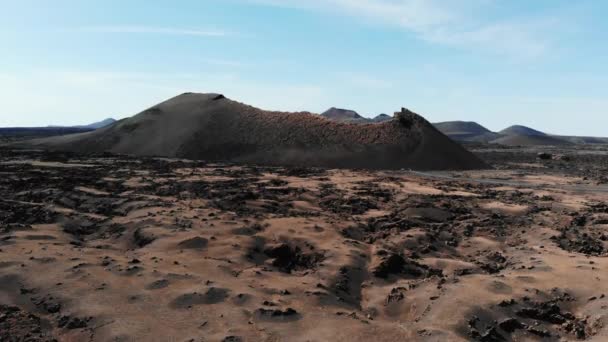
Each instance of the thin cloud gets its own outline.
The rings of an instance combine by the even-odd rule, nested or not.
[[[228,32],[219,30],[206,30],[182,28],[163,27],[141,26],[122,26],[97,26],[80,28],[81,31],[97,33],[138,34],[151,34],[174,35],[188,36],[207,37],[222,37],[230,35]]]
[[[526,22],[508,21],[499,22],[480,26],[469,30],[455,30],[445,27],[440,27],[420,32],[420,38],[428,42],[449,46],[489,51],[497,54],[509,56],[518,59],[531,59],[539,57],[546,53],[551,46],[551,39],[544,34],[545,30],[550,30],[553,26],[550,20],[527,21]]]
[[[554,34],[556,28],[555,21],[550,16],[531,18],[524,20],[517,18],[499,18],[492,21],[482,21],[482,14],[496,10],[494,0],[455,0],[449,1],[427,0],[261,0],[244,0],[255,3],[265,5],[326,12],[337,15],[347,15],[361,20],[400,28],[412,33],[417,39],[434,44],[473,50],[480,50],[513,57],[517,59],[535,58],[545,53],[551,46],[551,34]]]

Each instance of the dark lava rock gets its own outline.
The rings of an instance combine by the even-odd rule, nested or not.
[[[395,302],[399,302],[405,299],[405,293],[408,289],[401,287],[396,287],[398,288],[393,288],[387,297],[386,302],[387,305],[392,303]]]
[[[161,280],[157,280],[147,285],[146,288],[148,290],[155,290],[165,288],[170,284],[169,280],[165,279],[159,279]]]
[[[273,309],[259,308],[254,313],[257,318],[263,320],[277,321],[281,322],[290,321],[296,320],[300,318],[300,316],[297,311],[291,308],[288,308],[284,310],[277,309]]]
[[[404,211],[404,214],[408,217],[413,219],[417,219],[428,222],[445,222],[454,216],[448,211],[435,208],[429,207],[427,208],[409,208]]]
[[[208,239],[200,237],[196,237],[182,241],[178,243],[178,247],[184,249],[204,249],[208,244]]]
[[[90,235],[94,233],[98,230],[97,226],[92,222],[88,220],[70,220],[63,224],[63,231],[74,236],[78,238],[85,236]]]
[[[581,340],[588,336],[588,324],[586,320],[579,319],[569,312],[563,310],[562,303],[575,301],[567,292],[554,289],[550,295],[539,293],[538,297],[544,299],[537,301],[525,296],[519,301],[512,300],[504,301],[488,309],[476,309],[473,318],[468,321],[469,335],[479,341],[502,341],[511,340],[511,334],[518,330],[522,331],[520,336],[534,335],[534,338],[541,337],[560,337],[564,339],[570,334]],[[481,334],[480,331],[486,331],[486,334]],[[490,331],[494,332],[488,335]]]
[[[521,317],[534,319],[547,322],[554,324],[562,324],[568,321],[576,319],[573,315],[569,313],[562,313],[560,307],[556,303],[550,302],[544,302],[546,303],[541,303],[535,307],[523,308],[517,311],[516,314]]]
[[[284,243],[269,247],[264,250],[264,254],[273,259],[272,265],[278,268],[283,272],[290,273],[295,270],[310,269],[314,269],[318,263],[324,259],[324,254],[313,252],[306,253],[298,246],[293,247]]]
[[[396,254],[391,254],[382,257],[377,265],[373,267],[372,272],[376,277],[385,279],[392,275],[403,275],[415,278],[426,277],[433,275],[437,275],[441,274],[441,270],[434,270],[425,265],[422,265],[413,260],[404,258],[403,256]]]
[[[358,215],[364,214],[366,212],[371,209],[378,209],[377,205],[371,201],[365,198],[359,197],[352,197],[346,198],[342,196],[332,195],[322,200],[319,204],[321,208],[325,209],[337,214]]]
[[[545,329],[541,329],[533,327],[529,327],[525,330],[528,331],[530,333],[543,338],[551,337],[552,336],[550,332],[549,331]]]
[[[514,318],[509,318],[500,322],[498,325],[501,329],[509,333],[511,333],[519,329],[524,329],[526,326],[518,320]]]
[[[237,336],[227,336],[221,341],[224,342],[243,342],[243,339],[241,337]]]
[[[61,328],[65,328],[69,330],[79,329],[86,328],[91,320],[92,319],[91,317],[85,318],[81,318],[69,316],[62,316],[59,320],[57,325]]]
[[[153,242],[156,238],[154,235],[145,232],[142,228],[139,228],[134,231],[133,236],[133,241],[135,245],[141,248]]]
[[[361,309],[362,291],[362,283],[367,277],[367,271],[365,265],[365,261],[359,260],[351,264],[340,267],[339,271],[332,283],[330,285],[330,289],[338,299],[342,302],[356,307]]]
[[[26,224],[40,224],[53,223],[56,217],[55,213],[48,210],[43,206],[0,201],[0,225],[2,226],[15,223]]]
[[[499,252],[490,252],[485,256],[486,262],[478,262],[479,267],[490,274],[495,274],[501,271],[506,268],[507,259]]]
[[[232,232],[233,234],[238,235],[248,236],[252,236],[264,230],[264,227],[258,223],[252,225],[244,227],[238,228],[233,229]]]
[[[5,341],[9,342],[16,341],[56,342],[57,340],[52,335],[48,326],[37,316],[23,311],[17,307],[2,305],[0,305],[0,341]]]
[[[586,225],[587,221],[588,221],[586,216],[580,215],[576,215],[578,216],[574,216],[572,220],[572,225],[575,226],[582,227]]]
[[[252,296],[248,294],[244,293],[240,293],[238,294],[232,298],[232,303],[236,305],[243,305],[247,303],[251,300]]]
[[[316,176],[322,176],[326,174],[326,170],[321,168],[303,167],[285,167],[280,174],[290,177],[297,177],[306,178]]]
[[[41,298],[32,298],[32,300],[37,307],[41,308],[47,312],[52,314],[57,313],[61,310],[61,304],[55,301],[56,300],[52,297],[45,297]]]
[[[552,237],[559,247],[567,251],[597,256],[605,253],[604,243],[600,239],[596,238],[585,232],[581,232],[578,228],[570,228],[562,231],[559,236]]]
[[[484,342],[493,342],[506,341],[506,340],[498,331],[496,327],[491,327],[479,337],[479,341]]]
[[[186,308],[190,307],[194,305],[209,304],[215,304],[223,302],[228,296],[229,290],[221,288],[210,287],[204,294],[195,292],[181,295],[171,302],[171,307],[178,308]]]
[[[569,322],[568,323],[564,325],[564,329],[575,336],[579,339],[585,339],[587,336],[586,328],[587,324],[587,320],[577,320]]]

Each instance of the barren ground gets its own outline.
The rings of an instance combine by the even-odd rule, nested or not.
[[[605,185],[605,154],[587,154],[572,150],[571,159],[538,160],[536,152],[479,150],[478,154],[497,166],[497,170],[450,173],[381,172],[209,164],[182,160],[119,157],[110,155],[86,156],[0,149],[0,341],[452,341],[607,340],[608,286],[608,243],[608,190]]]

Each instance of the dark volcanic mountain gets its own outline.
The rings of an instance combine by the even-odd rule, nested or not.
[[[39,138],[86,132],[111,125],[117,121],[111,118],[109,118],[102,121],[87,125],[75,126],[58,126],[36,127],[16,127],[0,128],[0,138],[7,139],[16,138],[14,139]]]
[[[112,118],[106,118],[104,120],[85,125],[68,126],[64,126],[50,125],[44,128],[68,128],[83,129],[87,129],[92,130],[105,127],[110,125],[117,121],[118,120],[116,120]]]
[[[392,117],[386,114],[380,114],[373,118],[366,118],[358,114],[356,111],[332,107],[328,110],[321,114],[322,117],[335,121],[339,122],[354,123],[360,124],[373,123],[379,123],[392,120]]]
[[[490,142],[493,143],[508,146],[555,146],[572,145],[573,143],[567,140],[551,136],[545,135],[506,135]]]
[[[382,113],[370,120],[373,122],[377,122],[376,123],[388,121],[392,120],[392,117],[386,114]]]
[[[547,134],[525,126],[515,125],[498,132],[503,136],[491,142],[494,143],[509,146],[556,146],[571,145],[573,143],[565,139]]]
[[[351,110],[332,107],[326,111],[321,114],[321,116],[326,118],[332,120],[340,122],[354,122],[352,123],[361,122],[365,122],[369,120],[360,115],[355,111]]]
[[[525,126],[519,125],[513,125],[499,132],[499,134],[504,135],[511,135],[532,136],[547,136],[547,134],[531,128]]]
[[[110,125],[116,122],[116,120],[112,118],[108,118],[101,121],[86,125],[78,126],[74,126],[80,128],[97,129],[105,127]]]
[[[500,137],[500,135],[489,130],[476,122],[456,121],[445,122],[435,123],[434,126],[449,137],[457,141],[465,141],[488,142],[496,139]]]
[[[498,133],[493,132],[475,122],[456,121],[435,123],[434,126],[449,137],[456,141],[465,142],[476,142],[491,143],[509,146],[560,146],[572,144],[573,137],[559,137],[546,134],[528,127],[518,125],[512,126]],[[602,141],[598,139],[586,141]]]
[[[45,148],[86,152],[111,152],[147,156],[159,156],[265,164],[382,169],[410,168],[415,169],[474,169],[487,167],[482,161],[437,130],[422,117],[405,109],[395,114],[395,119],[384,123],[355,125],[337,122],[309,113],[287,113],[266,111],[227,99],[223,95],[186,93],[150,108],[130,118],[121,120],[110,126],[91,132],[66,136],[35,140],[28,144]]]

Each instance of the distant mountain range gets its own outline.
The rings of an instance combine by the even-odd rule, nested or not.
[[[386,114],[383,113],[378,115],[372,119],[370,119],[374,122],[383,122],[387,121],[392,120],[392,116],[390,116]]]
[[[497,132],[501,135],[505,135],[510,136],[514,135],[527,136],[548,136],[548,134],[539,131],[525,126],[517,125],[513,125],[499,132]]]
[[[604,137],[565,136],[549,134],[529,127],[519,125],[513,125],[498,132],[494,132],[476,122],[466,121],[448,121],[444,122],[433,123],[434,127],[455,141],[466,142],[490,143],[509,146],[559,146],[575,144],[608,144],[608,138]],[[112,118],[108,118],[101,121],[85,125],[69,126],[23,127],[0,128],[0,136],[5,137],[17,136],[24,137],[41,137],[80,133],[91,131],[112,125],[118,121]],[[365,118],[353,110],[333,107],[319,115],[325,118],[334,121],[359,124],[378,123],[393,120],[393,117],[386,114],[380,114],[373,118]]]
[[[136,115],[90,133],[25,141],[14,146],[93,153],[109,152],[143,156],[159,156],[218,161],[273,165],[315,166],[336,168],[443,170],[467,170],[489,168],[482,160],[440,132],[422,117],[404,108],[396,112],[389,123],[360,125],[358,130],[354,124],[339,123],[309,112],[284,113],[259,109],[227,98],[220,94],[183,93],[147,109]],[[355,120],[363,119],[353,111],[333,109],[323,115],[336,119]]]
[[[92,129],[97,129],[105,127],[110,125],[118,121],[112,118],[106,118],[104,120],[85,125],[67,126],[57,126],[51,125],[46,127],[53,128],[73,128]]]
[[[355,111],[351,110],[332,107],[326,111],[321,114],[321,116],[334,121],[354,123],[377,123],[387,121],[392,119],[392,117],[386,114],[380,114],[373,118],[366,118],[360,115]]]
[[[110,125],[118,121],[112,118],[108,118],[101,121],[93,123],[86,125],[81,126],[77,126],[75,127],[84,128],[97,129],[105,127]]]
[[[434,123],[434,126],[442,132],[450,137],[454,140],[460,141],[483,142],[488,142],[499,138],[500,134],[491,131],[475,122],[457,121]]]
[[[52,126],[52,125],[44,127],[12,127],[0,128],[0,136],[5,137],[12,137],[16,136],[23,137],[45,137],[61,135],[87,132],[108,126],[116,122],[116,120],[112,118],[108,118],[101,121],[85,125],[73,126]]]
[[[532,128],[520,125],[513,125],[498,132],[494,132],[475,122],[465,121],[450,121],[448,122],[441,122],[433,124],[437,129],[454,140],[461,142],[468,142],[491,143],[509,146],[561,146],[573,144],[608,144],[608,138],[594,137],[561,136],[548,134]],[[335,121],[354,123],[360,124],[382,122],[392,120],[391,116],[382,113],[374,118],[365,118],[353,110],[332,107],[320,115],[323,117]]]
[[[592,137],[562,136],[548,134],[532,128],[520,125],[511,126],[498,132],[493,132],[475,122],[451,121],[447,122],[434,123],[433,125],[443,133],[447,135],[454,140],[464,142],[479,142],[492,143],[509,146],[560,146],[574,144],[604,144],[608,143],[608,138]]]

